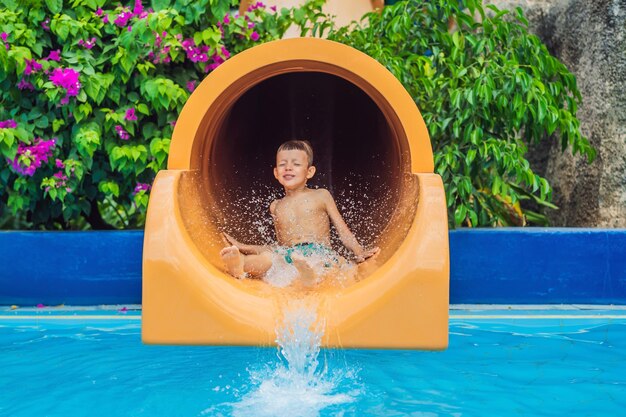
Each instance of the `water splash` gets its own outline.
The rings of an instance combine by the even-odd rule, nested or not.
[[[306,254],[306,261],[315,274],[315,285],[319,284],[324,281],[327,285],[342,288],[352,284],[356,278],[358,272],[356,264],[348,261],[337,253],[329,249],[330,250],[318,250]],[[282,288],[298,283],[299,273],[293,263],[286,263],[285,256],[288,252],[288,248],[276,246],[272,255],[272,265],[262,279],[273,287]]]
[[[232,404],[233,417],[273,416],[317,417],[323,409],[335,405],[353,403],[361,393],[356,370],[345,368],[329,371],[327,365],[321,366],[319,362],[320,347],[324,329],[324,321],[318,319],[316,301],[309,299],[295,299],[287,302],[283,309],[284,315],[276,330],[279,362],[258,371],[250,371],[251,381],[254,388],[242,397],[238,403]]]
[[[277,327],[277,337],[276,341],[279,347],[280,355],[285,359],[288,370],[297,375],[302,375],[308,380],[313,378],[317,368],[321,342],[325,325],[325,320],[318,320],[316,303],[295,299],[289,301],[284,311],[283,323]]]
[[[284,193],[275,183],[269,184],[257,180],[244,187],[234,187],[224,191],[224,195],[215,207],[206,207],[214,215],[214,221],[224,230],[239,240],[247,243],[271,245],[276,243],[274,224],[269,209],[271,202],[284,197]],[[381,232],[385,228],[397,205],[398,191],[385,188],[377,175],[366,176],[350,173],[336,190],[327,187],[332,192],[341,213],[349,227],[358,237],[360,242],[367,246],[376,244]],[[351,258],[351,253],[344,248],[333,227],[332,236],[333,248],[346,258]]]

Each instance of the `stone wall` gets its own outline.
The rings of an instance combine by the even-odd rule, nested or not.
[[[573,157],[570,150],[562,153],[558,141],[546,141],[530,150],[530,159],[534,169],[549,180],[554,189],[554,201],[561,209],[547,211],[552,226],[626,228],[626,0],[489,0],[500,8],[512,9],[517,6],[521,6],[530,22],[531,31],[540,37],[553,55],[560,59],[577,78],[583,101],[578,113],[583,133],[598,151],[597,159],[590,165],[580,156]]]

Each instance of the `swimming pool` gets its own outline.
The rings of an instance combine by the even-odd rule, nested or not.
[[[618,416],[626,407],[626,308],[561,306],[555,309],[532,307],[493,308],[462,306],[451,309],[449,350],[441,352],[359,350],[321,350],[315,372],[295,375],[275,348],[259,348],[188,346],[145,346],[140,342],[141,321],[139,309],[120,312],[115,309],[25,309],[0,311],[0,415],[13,416],[271,416],[500,416],[504,415],[561,416]]]

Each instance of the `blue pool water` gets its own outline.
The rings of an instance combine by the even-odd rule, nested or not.
[[[313,365],[295,372],[276,348],[146,346],[141,344],[139,312],[95,311],[5,311],[0,313],[0,415],[13,417],[74,416],[345,416],[621,416],[626,408],[626,310],[475,311],[451,310],[449,350],[439,352],[360,350],[322,350]]]

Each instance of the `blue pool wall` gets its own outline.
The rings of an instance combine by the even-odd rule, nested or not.
[[[450,302],[454,304],[626,304],[626,230],[618,229],[504,228],[500,229],[463,229],[450,231]],[[32,306],[42,304],[50,306],[61,305],[141,304],[141,275],[143,231],[44,232],[0,231],[0,305]]]

